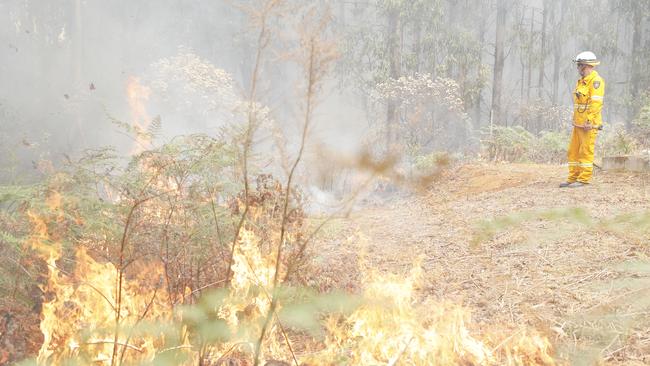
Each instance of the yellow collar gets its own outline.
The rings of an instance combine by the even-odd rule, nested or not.
[[[598,73],[595,71],[597,70],[592,70],[592,72],[588,75],[582,78],[581,79],[581,80],[583,84],[587,84],[597,76],[598,76]]]

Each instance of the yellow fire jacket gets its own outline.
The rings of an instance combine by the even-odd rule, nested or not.
[[[602,77],[594,70],[590,74],[578,80],[574,93],[574,110],[573,119],[575,125],[582,126],[588,122],[595,127],[601,126],[602,122],[601,110],[603,105],[603,101],[605,89],[605,83]]]

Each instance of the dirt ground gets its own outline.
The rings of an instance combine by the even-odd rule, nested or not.
[[[393,273],[408,273],[417,262],[423,266],[424,274],[419,296],[456,302],[471,308],[476,322],[488,324],[504,323],[533,327],[547,335],[555,345],[557,358],[576,365],[609,364],[650,364],[650,213],[650,179],[649,175],[621,172],[596,172],[592,185],[577,189],[561,189],[557,186],[566,177],[566,167],[517,164],[477,164],[454,168],[435,182],[426,194],[392,199],[386,203],[368,206],[355,210],[347,217],[334,219],[327,227],[315,250],[327,287],[354,289],[359,285],[364,268]]]

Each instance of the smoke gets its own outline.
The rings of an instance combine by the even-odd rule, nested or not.
[[[247,98],[255,56],[256,34],[244,8],[256,8],[253,1],[200,0],[189,3],[175,0],[153,1],[71,1],[61,5],[43,0],[5,0],[0,5],[0,135],[3,171],[0,178],[4,181],[30,173],[40,160],[49,159],[56,165],[67,155],[74,157],[83,149],[110,145],[127,154],[134,144],[113,121],[133,123],[127,89],[130,79],[137,78],[152,92],[144,104],[149,119],[161,122],[160,140],[183,134],[200,132],[214,134],[233,116],[232,106]],[[333,19],[327,33],[336,40],[342,57],[320,91],[309,144],[351,156],[370,146],[378,148],[387,116],[386,105],[373,104],[371,94],[392,75],[411,77],[420,74],[452,79],[458,86],[468,118],[458,123],[444,109],[436,115],[415,116],[431,126],[423,154],[438,149],[458,149],[467,154],[467,140],[490,123],[491,87],[496,15],[493,1],[403,3],[397,20],[400,32],[398,39],[391,38],[386,3],[372,5],[334,0],[328,4]],[[629,50],[629,23],[607,21],[614,10],[622,20],[632,16],[634,7],[596,7],[596,2],[510,0],[505,25],[507,31],[503,94],[504,120],[492,122],[507,125],[521,124],[521,115],[529,110],[571,107],[570,93],[577,78],[571,59],[578,51],[593,50],[603,61],[599,70],[608,82],[608,96],[603,116],[607,123],[626,122],[630,101],[625,82],[631,62],[620,56]],[[257,101],[269,109],[278,130],[285,135],[287,153],[295,153],[301,122],[300,67],[287,55],[298,43],[296,28],[302,14],[289,12],[271,23],[275,33],[262,64]],[[407,128],[414,118],[414,110],[402,109],[396,123]],[[401,43],[397,51],[387,54],[388,46],[393,40]],[[430,100],[436,108],[445,106]],[[270,145],[269,130],[265,142]],[[6,173],[10,165],[15,173]]]

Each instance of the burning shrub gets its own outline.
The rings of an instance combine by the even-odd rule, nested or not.
[[[275,272],[279,269],[280,283],[291,274],[298,273],[305,258],[306,239],[303,234],[304,215],[301,191],[292,188],[290,196],[278,180],[267,174],[256,175],[255,188],[245,192],[237,178],[236,154],[221,140],[202,135],[178,137],[162,147],[137,154],[122,169],[118,158],[108,149],[88,152],[79,162],[71,162],[68,168],[20,197],[22,209],[14,215],[26,228],[28,216],[34,232],[21,237],[3,234],[25,250],[35,251],[48,265],[39,269],[45,279],[41,329],[45,337],[38,359],[40,363],[59,363],[66,359],[83,362],[130,363],[151,361],[161,353],[172,355],[163,345],[170,343],[184,351],[179,357],[186,359],[201,359],[225,352],[229,339],[242,339],[232,335],[216,343],[211,337],[208,349],[205,337],[196,337],[199,332],[192,327],[165,331],[143,331],[141,327],[154,322],[174,322],[173,310],[177,305],[195,303],[207,289],[228,287],[227,304],[218,312],[234,335],[250,327],[248,341],[260,331],[260,319],[266,316],[275,284]],[[276,266],[276,253],[282,230],[284,256],[281,265]],[[245,209],[248,213],[240,229],[235,228]],[[275,324],[271,324],[271,334],[276,334]],[[267,342],[274,342],[275,335],[270,335]],[[246,322],[244,312],[253,320]]]
[[[160,334],[143,338],[133,331],[141,321],[170,319],[174,304],[193,302],[202,290],[222,283],[227,267],[224,260],[229,247],[223,242],[233,235],[226,201],[238,183],[227,175],[233,168],[233,155],[222,141],[202,135],[194,135],[177,139],[159,149],[146,151],[135,156],[125,168],[110,149],[87,152],[79,162],[71,162],[67,169],[53,175],[44,183],[20,191],[4,190],[2,200],[15,208],[11,211],[3,211],[9,220],[3,222],[3,231],[2,249],[11,241],[16,248],[17,261],[38,255],[48,266],[32,260],[22,270],[39,275],[30,279],[35,283],[45,283],[41,329],[45,337],[39,356],[41,363],[58,363],[71,358],[92,362],[108,359],[147,360],[153,357]],[[30,293],[28,283],[20,291],[38,308],[40,293]],[[29,234],[28,226],[33,226],[33,233]]]
[[[362,303],[347,295],[319,294],[303,289],[288,289],[275,283],[279,268],[281,285],[304,248],[302,199],[298,192],[288,198],[281,184],[270,175],[258,175],[253,189],[227,198],[228,189],[210,179],[222,179],[230,164],[214,165],[214,155],[223,148],[215,140],[197,136],[140,154],[118,175],[99,175],[110,156],[97,153],[64,174],[57,175],[28,212],[34,230],[24,241],[46,261],[46,282],[41,325],[45,339],[37,360],[42,364],[69,362],[116,364],[211,364],[233,360],[273,359],[318,365],[335,363],[360,364],[407,361],[417,365],[434,362],[484,364],[552,364],[548,342],[540,336],[474,336],[468,311],[455,305],[430,303],[414,305],[414,291],[417,286],[418,270],[404,281],[395,277],[371,275]],[[282,229],[286,231],[283,247],[288,254],[278,267],[276,242]],[[302,356],[295,351],[297,336],[309,347],[316,357]],[[234,225],[244,209],[249,211],[249,218],[236,235]],[[224,276],[226,257],[232,249],[231,277]],[[217,238],[237,240],[235,246],[219,244]],[[214,293],[205,289],[222,287],[226,277],[230,286]],[[104,186],[99,195],[96,190],[100,183]],[[208,244],[198,242],[212,237]]]
[[[250,230],[259,238],[258,242],[264,255],[272,255],[276,250],[281,230],[285,231],[285,241],[282,245],[287,255],[283,256],[283,264],[281,268],[283,276],[299,275],[298,271],[301,266],[305,264],[305,247],[307,239],[304,232],[305,214],[303,207],[304,203],[303,195],[300,190],[291,190],[289,198],[286,195],[286,191],[281,182],[269,174],[259,174],[255,179],[255,189],[249,191],[247,196],[245,191],[241,191],[236,197],[231,200],[230,206],[234,215],[241,215],[246,208],[250,211],[250,224],[245,227]],[[284,213],[283,206],[286,199],[288,204],[286,213]]]

